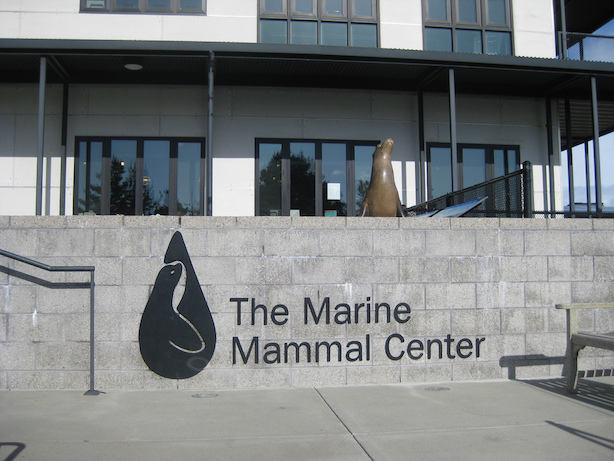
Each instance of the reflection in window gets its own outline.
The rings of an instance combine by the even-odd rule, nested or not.
[[[135,215],[136,174],[136,154],[137,142],[133,140],[113,140],[111,143],[111,164],[110,187],[110,214]]]
[[[282,145],[277,143],[262,143],[258,145],[259,165],[259,216],[277,216],[282,215],[281,191],[282,191],[281,165],[282,161]]]
[[[295,0],[295,12],[298,13],[310,14],[314,14],[314,12],[313,8],[314,8],[312,0]]]
[[[169,170],[170,148],[170,141],[164,140],[145,140],[144,145],[143,188],[143,215],[154,215],[158,214],[167,215],[169,210],[168,206],[169,186]]]
[[[457,52],[466,53],[482,53],[482,35],[481,31],[477,30],[472,30],[456,29],[456,42]]]
[[[177,174],[178,178],[177,187],[177,214],[181,216],[192,216],[201,214],[200,205],[200,169],[202,144],[194,142],[178,142],[178,163]]]
[[[355,215],[359,214],[367,189],[370,183],[371,171],[373,159],[372,156],[376,147],[372,146],[355,146],[354,150],[355,164],[355,168],[354,191],[356,199],[355,202]]]
[[[102,153],[103,149],[102,142],[80,142],[78,145],[79,158],[78,171],[78,178],[80,179],[78,183],[78,199],[76,208],[78,214],[89,213],[100,214],[101,210],[101,182],[102,160]]]
[[[296,213],[301,216],[315,216],[315,144],[312,142],[290,143],[290,184],[291,188],[290,199],[290,204],[291,214]]]
[[[357,47],[377,47],[377,28],[375,24],[352,23],[351,26],[351,42],[352,46]]]
[[[313,21],[291,21],[291,44],[299,44],[312,45],[317,44],[317,22]]]
[[[431,51],[452,51],[452,33],[451,29],[443,28],[425,28],[425,49]]]
[[[489,24],[498,24],[503,25],[507,24],[506,0],[488,0],[488,20]]]
[[[322,172],[323,206],[325,215],[336,216],[347,216],[347,183],[346,178],[347,174],[346,147],[345,143],[322,143]]]
[[[373,5],[371,0],[354,0],[354,10],[355,8],[354,14],[357,16],[361,16],[370,17],[374,15],[373,10]]]
[[[438,21],[448,21],[447,0],[428,0],[428,19]]]
[[[511,55],[511,34],[507,32],[487,31],[485,41],[486,39],[486,47],[485,52],[486,54],[503,55]]]
[[[429,192],[429,199],[435,198],[444,195],[452,190],[452,170],[451,149],[448,147],[432,147],[429,152],[430,157],[429,166],[429,183],[430,187]]]
[[[462,153],[463,188],[466,188],[486,181],[486,153],[485,149],[479,148],[463,148]]]
[[[284,44],[288,42],[287,34],[287,22],[283,20],[260,20],[260,37],[262,43],[280,44]]]
[[[171,0],[148,0],[148,10],[165,11],[169,11],[171,8]]]
[[[321,44],[324,45],[343,46],[347,46],[348,37],[347,36],[347,23],[327,22],[323,22],[321,25]]]
[[[477,23],[478,21],[476,0],[458,0],[458,12],[459,22],[468,23]]]

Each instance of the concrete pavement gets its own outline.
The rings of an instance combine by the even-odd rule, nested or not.
[[[0,391],[0,460],[279,460],[408,460],[495,459],[499,460],[552,459],[614,459],[614,377],[580,379],[580,393],[575,396],[566,395],[564,379],[322,388],[253,390],[180,391],[113,391],[97,396],[85,396],[79,391]]]

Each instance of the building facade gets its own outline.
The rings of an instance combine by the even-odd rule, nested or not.
[[[560,168],[562,98],[573,97],[590,104],[590,77],[595,77],[601,105],[609,102],[612,64],[557,60],[557,3],[550,0],[427,0],[411,2],[388,0],[272,0],[208,1],[66,0],[57,2],[5,1],[0,5],[1,41],[0,115],[2,119],[0,215],[65,214],[156,214],[238,216],[269,215],[355,215],[369,177],[373,146],[389,137],[396,141],[393,155],[396,183],[406,207],[518,169],[524,160],[533,163],[535,209],[563,210]]]

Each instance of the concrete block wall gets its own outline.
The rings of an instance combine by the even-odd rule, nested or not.
[[[95,216],[5,217],[0,217],[0,248],[52,265],[95,265],[95,356],[97,389],[195,389],[337,385],[551,377],[562,376],[565,350],[565,313],[554,309],[556,303],[614,301],[614,221],[569,219],[441,219],[379,218]],[[49,273],[0,256],[0,389],[87,389],[89,385],[89,290],[66,288],[67,284],[89,280],[86,274]],[[180,230],[216,326],[217,346],[210,364],[193,378],[178,380],[165,379],[149,370],[140,356],[138,336],[140,320],[173,233]],[[580,323],[585,330],[607,332],[614,331],[614,311],[582,311]],[[613,370],[614,353],[588,348],[581,352],[580,370]],[[319,323],[314,320],[327,299],[331,318],[327,324],[325,307]],[[343,355],[339,361],[333,342],[338,342]],[[332,351],[330,361],[326,356],[326,344]],[[389,317],[383,303],[391,306]]]

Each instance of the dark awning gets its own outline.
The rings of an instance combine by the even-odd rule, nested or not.
[[[121,41],[51,40],[0,39],[0,83],[38,83],[40,57],[47,56],[50,69],[46,80],[51,83],[106,84],[153,84],[206,85],[209,51],[215,52],[215,85],[232,85],[337,88],[440,92],[448,92],[448,69],[455,69],[457,94],[481,94],[510,96],[568,98],[573,100],[572,127],[574,143],[583,141],[592,131],[583,129],[590,120],[586,118],[585,106],[590,106],[590,78],[595,77],[597,82],[601,128],[604,133],[614,131],[614,63],[595,62],[439,52],[341,47],[228,43]],[[141,71],[129,71],[123,67],[126,62],[136,60],[144,66]]]

